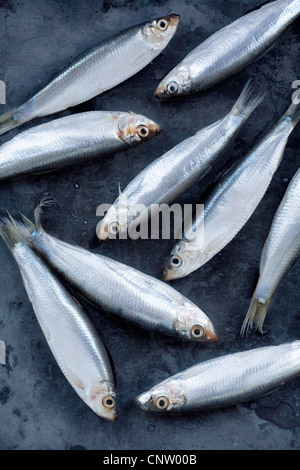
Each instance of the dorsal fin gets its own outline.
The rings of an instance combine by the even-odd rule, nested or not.
[[[266,1],[255,7],[245,12],[244,15],[246,15],[260,9],[261,8],[266,5],[270,3],[270,1],[266,0],[268,1]]]

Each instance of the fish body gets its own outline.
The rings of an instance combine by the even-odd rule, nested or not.
[[[0,135],[9,130],[33,119],[59,112],[84,102],[114,87],[132,76],[141,70],[160,54],[167,45],[175,33],[180,19],[178,15],[173,14],[162,18],[158,18],[129,28],[108,38],[81,55],[65,68],[44,87],[37,93],[20,106],[0,116]]]
[[[186,230],[182,238],[173,248],[164,272],[164,280],[170,280],[185,276],[202,266],[223,249],[236,235],[246,223],[253,213],[263,197],[282,159],[288,139],[300,118],[300,105],[293,103],[279,121],[254,147],[248,154],[233,165],[229,171],[225,173],[204,203],[204,210],[190,225]],[[204,238],[195,235],[203,230]]]
[[[266,314],[275,294],[277,288],[285,275],[298,259],[300,255],[300,169],[298,169],[288,186],[288,187],[273,219],[270,230],[262,251],[260,264],[259,277],[256,287],[253,294],[250,306],[242,326],[241,333],[249,332],[254,325],[263,333],[262,329]]]
[[[61,283],[44,262],[32,250],[23,239],[15,225],[11,220],[7,220],[5,225],[1,227],[1,234],[10,247],[12,254],[18,265],[20,270],[25,289],[31,302],[37,319],[57,363],[68,381],[79,396],[96,414],[110,421],[115,421],[117,417],[115,385],[109,359],[105,348],[88,316],[81,306]]]
[[[35,226],[27,220],[26,236],[30,241],[31,246],[70,284],[76,288],[78,292],[99,309],[112,314],[145,329],[171,335],[177,335],[182,338],[200,341],[215,341],[217,337],[212,323],[205,313],[193,303],[174,289],[161,281],[124,264],[98,254],[94,254],[84,249],[59,240],[46,233],[41,227],[39,221]]]
[[[116,235],[116,226],[119,233],[125,233],[135,218],[136,209],[141,205],[145,206],[144,216],[139,215],[139,223],[145,222],[149,216],[155,204],[170,204],[198,180],[206,174],[222,151],[261,102],[263,98],[252,94],[252,88],[248,82],[234,106],[226,116],[181,142],[162,156],[151,163],[130,182],[113,204],[100,223],[97,232],[99,238],[103,240]],[[126,205],[121,203],[124,196],[126,200]]]
[[[62,167],[67,165],[85,161],[109,153],[126,148],[131,145],[153,137],[161,131],[161,126],[144,116],[134,113],[106,111],[92,111],[72,115],[53,120],[47,123],[36,126],[17,134],[14,138],[0,146],[0,180],[31,172],[47,171]]]
[[[168,412],[197,410],[223,407],[237,404],[256,399],[300,375],[300,340],[275,346],[268,346],[230,354],[208,360],[191,367],[165,380],[137,397],[136,402],[144,411],[155,412]]]
[[[155,96],[160,99],[164,99],[178,95],[182,95],[207,89],[239,72],[267,52],[286,29],[300,15],[300,0],[278,0],[269,3],[243,16],[215,33],[190,52],[176,67],[171,70],[158,86],[155,92]]]

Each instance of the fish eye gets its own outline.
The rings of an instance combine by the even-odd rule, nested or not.
[[[157,28],[162,31],[165,31],[168,27],[168,21],[165,19],[160,19],[157,23]]]
[[[204,332],[203,328],[199,325],[194,325],[190,330],[192,337],[197,338],[201,338],[203,336]]]
[[[167,408],[169,404],[169,399],[167,397],[163,396],[161,396],[156,399],[154,403],[157,408],[161,410],[163,410]]]
[[[176,93],[178,90],[178,84],[174,81],[173,81],[168,84],[167,89],[171,94]]]
[[[120,228],[120,224],[117,222],[112,222],[109,227],[109,231],[114,234],[117,234],[119,232]]]
[[[138,125],[137,131],[138,135],[143,138],[147,137],[149,134],[149,130],[146,126],[140,125],[139,127]]]
[[[114,397],[113,397],[109,395],[107,396],[105,396],[102,401],[104,407],[105,407],[109,409],[113,408],[115,405],[115,401]]]
[[[173,255],[172,257],[171,255],[170,262],[169,260],[171,266],[177,268],[181,266],[183,261],[181,257],[178,255]]]

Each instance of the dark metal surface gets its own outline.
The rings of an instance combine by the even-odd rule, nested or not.
[[[239,333],[256,282],[260,253],[274,214],[289,181],[299,166],[299,127],[289,139],[284,158],[263,200],[244,228],[225,249],[202,268],[171,285],[196,303],[210,316],[219,334],[219,341],[212,345],[193,344],[141,330],[86,306],[112,358],[115,369],[120,418],[114,423],[106,422],[91,411],[79,398],[65,379],[51,354],[28,299],[16,264],[4,243],[0,243],[1,269],[0,294],[0,339],[6,342],[8,364],[0,366],[0,449],[71,449],[80,446],[86,449],[177,449],[300,449],[300,379],[295,380],[268,395],[250,403],[176,417],[145,414],[133,401],[138,394],[170,375],[203,360],[219,355],[260,346],[278,344],[300,338],[299,282],[299,263],[293,267],[280,285],[266,319],[264,336],[254,333],[243,339]],[[159,278],[173,243],[172,240],[126,240],[97,243],[95,235],[97,206],[102,203],[112,203],[117,196],[119,181],[122,189],[144,167],[180,141],[228,112],[248,79],[252,76],[256,90],[267,91],[267,97],[219,159],[215,169],[180,198],[180,202],[195,203],[222,168],[246,151],[285,111],[291,100],[293,81],[299,77],[299,20],[292,25],[268,54],[231,79],[204,93],[164,103],[157,101],[152,95],[160,79],[192,49],[211,34],[259,4],[257,0],[242,1],[200,0],[133,1],[123,0],[101,1],[26,1],[2,0],[0,4],[1,57],[0,76],[7,86],[6,105],[0,105],[0,111],[4,112],[27,99],[69,60],[106,37],[128,26],[171,13],[181,14],[181,20],[177,33],[163,53],[141,72],[124,83],[87,103],[58,115],[96,109],[133,111],[144,114],[160,123],[164,130],[158,137],[143,144],[85,164],[42,175],[32,175],[0,183],[0,209],[13,212],[20,211],[31,217],[44,192],[56,198],[57,203],[46,210],[42,220],[48,232],[64,240],[112,257]],[[1,145],[22,130],[58,116],[32,122],[1,137]]]

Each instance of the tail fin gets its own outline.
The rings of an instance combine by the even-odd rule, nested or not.
[[[263,325],[266,315],[268,309],[272,301],[272,299],[267,300],[265,303],[260,302],[255,296],[253,296],[251,302],[250,306],[242,325],[241,330],[241,336],[247,335],[254,326],[254,324],[256,328],[260,333],[264,333],[263,328],[262,330]]]
[[[243,117],[246,121],[254,111],[261,103],[264,99],[266,94],[258,94],[256,96],[253,92],[253,88],[251,85],[251,78],[246,84],[231,111],[231,114]]]
[[[8,216],[1,219],[0,226],[0,235],[4,240],[10,249],[15,245],[20,242],[24,244],[31,245],[31,235],[34,230],[43,231],[40,219],[40,214],[41,216],[43,206],[48,206],[56,200],[50,197],[44,197],[34,211],[35,223],[30,220],[23,214],[19,213],[21,221],[14,218],[8,213]]]
[[[50,197],[45,197],[36,208],[34,212],[35,223],[28,219],[24,214],[20,213],[19,214],[21,221],[13,218],[8,212],[8,217],[1,218],[2,222],[0,225],[0,236],[4,239],[10,249],[16,244],[20,242],[24,244],[31,245],[31,235],[34,230],[43,231],[42,224],[41,226],[40,216],[42,212],[42,206],[48,206],[56,200]]]
[[[281,119],[281,121],[287,118],[289,118],[292,120],[293,124],[293,128],[295,128],[300,119],[300,92],[299,95],[295,98],[294,98],[292,103],[283,115]]]
[[[55,198],[53,197],[51,197],[45,196],[41,201],[39,205],[35,208],[34,213],[35,224],[35,228],[40,231],[43,231],[40,218],[41,218],[41,215],[43,212],[42,208],[45,206],[47,207],[55,202]]]
[[[8,213],[8,217],[2,218],[2,222],[0,226],[0,235],[4,240],[11,250],[17,243],[21,243],[27,245],[29,244],[30,237],[30,233],[26,224],[19,221],[15,219]]]
[[[11,130],[16,127],[20,126],[23,122],[18,121],[14,119],[14,114],[16,110],[16,108],[11,110],[4,114],[0,115],[0,135],[1,135]]]

